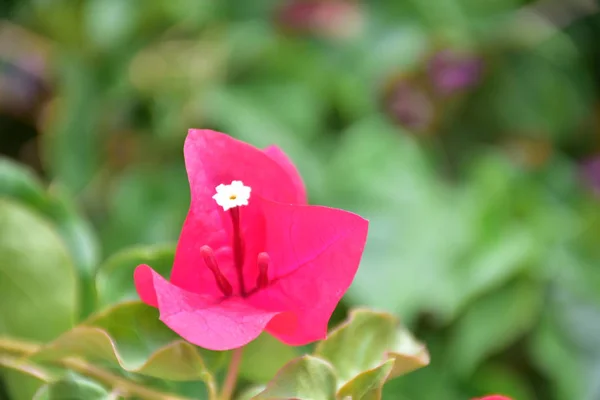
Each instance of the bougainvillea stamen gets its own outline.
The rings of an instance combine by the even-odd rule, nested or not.
[[[229,210],[233,227],[233,249],[234,261],[240,293],[241,297],[246,297],[247,293],[246,292],[243,270],[244,258],[244,245],[240,228],[240,207],[234,207]]]
[[[257,289],[265,288],[268,284],[268,268],[270,260],[269,255],[265,252],[263,252],[258,255],[258,261],[257,261],[259,272],[257,279],[257,284],[256,282]]]
[[[200,254],[203,259],[206,266],[210,269],[214,276],[217,284],[224,296],[228,297],[232,295],[233,290],[231,285],[227,279],[220,270],[212,248],[206,245],[205,245],[200,248]]]

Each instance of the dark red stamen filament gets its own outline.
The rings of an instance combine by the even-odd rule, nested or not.
[[[257,279],[257,284],[256,282],[257,289],[265,288],[268,284],[268,268],[270,259],[267,253],[263,252],[258,255],[258,267],[259,273]]]
[[[233,229],[233,249],[234,261],[237,275],[240,294],[243,298],[247,295],[245,285],[243,273],[244,255],[244,245],[241,234],[240,227],[240,216],[239,207],[235,207],[230,209],[230,213],[232,221]]]
[[[230,283],[220,270],[217,263],[214,253],[211,247],[205,245],[200,248],[200,253],[207,267],[210,269],[214,276],[217,284],[223,295],[227,297],[231,296],[233,291]]]

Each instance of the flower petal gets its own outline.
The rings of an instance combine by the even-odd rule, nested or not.
[[[281,155],[277,155],[278,161],[257,148],[222,133],[210,130],[204,130],[190,129],[184,147],[184,155],[192,193],[192,202],[202,202],[206,201],[214,204],[212,197],[216,186],[223,183],[228,184],[235,180],[242,181],[244,185],[252,187],[252,195],[258,195],[273,201],[288,203],[294,203],[299,197],[299,189],[291,177],[289,171],[290,166],[284,167],[280,165]],[[206,197],[207,190],[211,196]]]
[[[284,152],[279,147],[272,145],[263,150],[266,154],[280,165],[288,174],[295,186],[297,191],[297,200],[293,203],[300,204],[306,204],[307,202],[305,185],[298,171],[294,165]]]
[[[239,181],[252,189],[248,205],[240,208],[242,216],[241,223],[246,224],[244,213],[253,219],[257,214],[253,208],[254,199],[259,196],[275,201],[290,203],[295,202],[304,195],[288,172],[277,162],[259,149],[215,131],[190,129],[185,143],[184,152],[187,172],[191,190],[191,205],[178,244],[171,280],[176,285],[186,290],[198,293],[210,293],[216,296],[220,294],[219,290],[210,271],[205,267],[199,254],[199,249],[206,244],[213,249],[222,273],[230,280],[235,292],[240,292],[235,277],[232,253],[232,232],[230,215],[217,205],[213,197],[219,184],[229,184],[233,181]],[[245,236],[246,246],[250,248],[262,247],[262,234],[253,234]],[[252,243],[255,239],[258,243]]]
[[[262,206],[267,226],[267,251],[271,256],[272,264],[269,275],[272,285],[251,296],[250,300],[256,307],[286,312],[273,318],[266,330],[287,344],[302,345],[325,337],[330,316],[353,280],[359,264],[367,237],[368,221],[357,215],[341,210],[324,207],[289,205],[263,201]]]
[[[136,289],[141,300],[148,305],[154,307],[158,307],[158,301],[157,299],[153,281],[152,269],[148,266],[144,264],[137,267],[134,272],[134,281]]]
[[[238,297],[234,297],[218,300],[211,296],[202,295],[186,291],[170,283],[148,266],[144,265],[137,268],[142,270],[138,273],[145,277],[151,274],[161,319],[170,328],[185,339],[201,347],[213,350],[227,350],[243,346],[253,340],[261,333],[272,318],[278,314],[277,312],[267,311],[254,307],[245,300]]]

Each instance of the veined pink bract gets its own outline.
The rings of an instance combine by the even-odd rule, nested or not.
[[[192,343],[212,350],[227,350],[245,345],[265,330],[280,340],[291,345],[302,345],[325,337],[330,316],[352,281],[357,270],[367,236],[368,222],[359,216],[339,209],[307,205],[304,185],[296,169],[284,153],[276,147],[260,150],[216,131],[191,129],[183,147],[191,192],[191,205],[180,236],[170,282],[146,265],[139,265],[134,275],[137,291],[144,302],[159,309],[161,320],[174,331]]]

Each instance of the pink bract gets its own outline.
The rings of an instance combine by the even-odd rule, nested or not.
[[[472,399],[475,400],[513,400],[508,397],[500,395],[488,395],[490,396],[480,397],[482,398]]]
[[[159,309],[161,320],[174,331],[192,343],[212,350],[227,350],[245,345],[265,330],[283,342],[292,345],[301,345],[325,338],[327,331],[327,324],[334,309],[351,283],[357,270],[367,236],[368,222],[359,216],[343,210],[307,205],[304,184],[295,167],[281,150],[273,146],[263,151],[219,132],[191,129],[185,142],[184,153],[191,192],[191,205],[179,239],[170,282],[146,265],[138,266],[134,275],[135,285],[142,301]],[[212,198],[219,184],[228,184],[237,179],[251,188],[250,204],[225,211]],[[213,256],[221,278],[207,265],[206,254]],[[223,282],[223,276],[230,286],[224,288]]]

